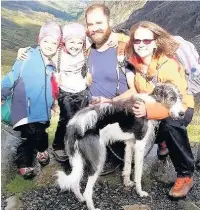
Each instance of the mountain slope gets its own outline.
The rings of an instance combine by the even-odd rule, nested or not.
[[[57,9],[54,7],[49,6],[47,3],[49,1],[23,1],[17,0],[19,1],[2,1],[1,6],[4,8],[11,10],[18,11],[26,13],[39,12],[47,13],[51,14],[57,18],[62,19],[66,21],[71,21],[76,20],[80,17],[76,13],[73,15],[69,12],[59,9]],[[82,12],[82,11],[78,11],[81,12],[80,15]],[[68,5],[66,4],[65,4],[66,6]]]
[[[98,3],[102,3],[106,5],[110,10],[111,15],[111,19],[113,23],[113,26],[115,26],[123,22],[128,19],[128,18],[134,10],[135,11],[140,8],[143,7],[146,1],[147,0],[135,1],[109,1],[100,0],[96,1],[85,1],[85,8],[89,7],[92,4]],[[81,23],[85,24],[85,14],[83,13],[79,20],[80,20]]]
[[[64,11],[69,14],[75,17],[76,17],[77,20],[83,12],[85,7],[86,7],[86,3],[85,2],[81,0],[65,1],[61,0],[57,1],[45,0],[40,1],[44,4],[56,9],[61,10],[59,11]]]

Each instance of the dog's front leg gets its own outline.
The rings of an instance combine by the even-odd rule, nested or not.
[[[130,140],[125,142],[126,146],[125,149],[124,166],[123,173],[122,173],[124,184],[127,187],[132,187],[134,184],[134,182],[130,180],[131,170],[132,166],[132,162],[134,147],[134,141],[132,140]]]
[[[141,183],[142,175],[143,166],[144,158],[145,143],[145,139],[141,140],[136,140],[135,149],[135,176],[136,190],[137,192],[141,197],[148,196],[148,193],[144,191],[142,191]]]

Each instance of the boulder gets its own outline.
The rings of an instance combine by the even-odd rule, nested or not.
[[[18,145],[21,143],[20,134],[20,132],[13,131],[12,127],[4,124],[1,124],[1,176],[2,184],[3,186],[15,177],[17,170],[16,166],[14,162],[16,157],[16,153]]]

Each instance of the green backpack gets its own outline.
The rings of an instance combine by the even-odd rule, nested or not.
[[[1,106],[1,122],[7,125],[12,125],[11,122],[12,121],[11,116],[11,109],[12,101],[14,90],[14,89],[18,83],[21,77],[22,72],[24,64],[21,67],[20,73],[18,78],[15,82],[14,79],[11,71],[10,73],[9,71],[8,76],[11,82],[12,86],[11,91],[10,89],[11,93],[10,95],[9,95]]]
[[[11,109],[12,99],[14,87],[14,83],[13,79],[12,72],[10,72],[9,71],[8,76],[11,82],[13,87],[11,89],[11,95],[9,95],[1,106],[1,119],[2,123],[9,125],[11,125]]]

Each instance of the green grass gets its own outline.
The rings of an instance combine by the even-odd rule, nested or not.
[[[3,76],[8,72],[11,70],[13,62],[15,61],[17,54],[18,53],[14,50],[7,49],[5,50],[2,49],[1,52],[2,53],[1,56],[2,65],[1,68],[1,76]]]
[[[188,135],[191,142],[200,142],[200,125],[189,125],[187,131],[188,129]]]
[[[23,176],[17,175],[16,176],[10,183],[6,185],[6,188],[7,192],[14,193],[18,197],[20,197],[23,192],[28,191],[32,189],[36,188],[36,186],[33,180],[24,180]]]
[[[52,113],[52,117],[50,126],[47,130],[49,137],[49,146],[53,144],[52,143],[54,139],[55,134],[57,126],[58,118],[59,120],[59,115],[54,113],[53,111]]]

